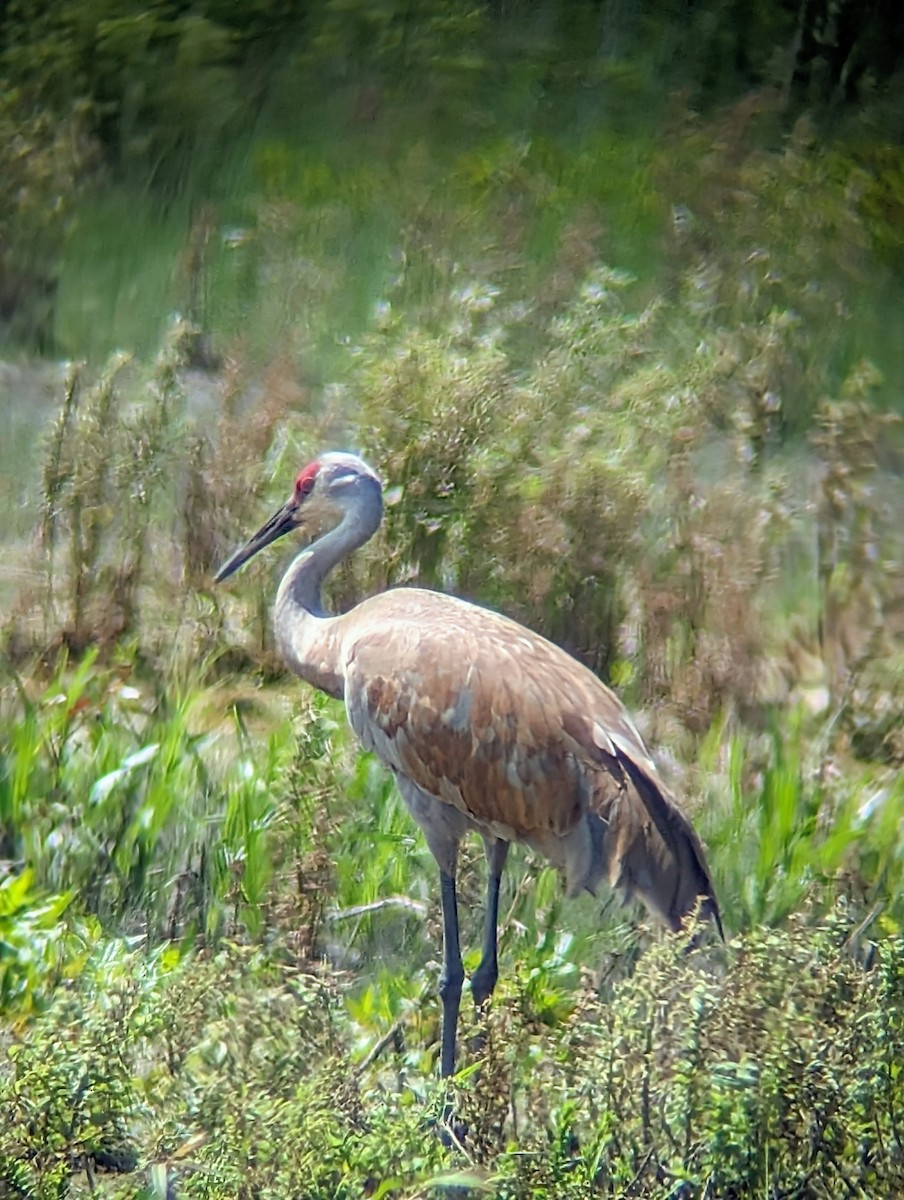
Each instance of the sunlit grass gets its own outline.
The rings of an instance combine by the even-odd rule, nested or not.
[[[207,730],[195,714],[200,701],[209,706],[210,698],[193,680],[170,680],[170,688],[135,687],[131,672],[97,666],[91,653],[71,671],[63,670],[34,698],[24,684],[7,695],[2,708],[4,738],[0,779],[0,825],[8,859],[33,870],[36,881],[53,891],[78,894],[82,911],[97,912],[108,928],[141,935],[151,945],[163,937],[216,938],[228,928],[260,933],[274,848],[268,841],[279,789],[277,782],[295,751],[290,723],[260,742]],[[225,759],[220,748],[225,738],[231,747]]]
[[[441,954],[436,867],[389,776],[371,755],[354,755],[351,736],[322,706],[251,732],[224,707],[219,728],[210,729],[211,693],[190,678],[152,694],[88,656],[33,697],[23,683],[7,691],[3,707],[4,748],[0,790],[0,824],[7,857],[51,893],[78,897],[78,911],[97,914],[108,928],[141,935],[151,946],[163,937],[210,942],[237,934],[257,941],[274,922],[287,933],[302,901],[295,874],[318,848],[331,864],[317,912],[318,945],[343,969],[352,966],[373,994],[400,972],[417,982]],[[903,860],[898,843],[904,802],[899,781],[866,769],[843,780],[823,780],[810,748],[820,743],[794,723],[757,740],[717,725],[700,752],[704,796],[686,799],[710,848],[710,860],[729,933],[763,924],[780,925],[794,913],[808,912],[814,921],[844,896],[852,912],[890,932],[900,928]],[[499,937],[503,972],[514,972],[530,990],[566,995],[586,969],[606,980],[629,967],[637,950],[632,917],[605,894],[573,903],[564,899],[558,874],[516,849],[505,876]],[[461,875],[464,945],[470,970],[476,965],[482,932],[485,867],[478,838],[464,848]]]

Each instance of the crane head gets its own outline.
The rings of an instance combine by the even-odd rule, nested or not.
[[[286,503],[238,550],[222,565],[214,577],[216,582],[224,581],[267,545],[297,528],[335,523],[364,498],[381,509],[381,483],[375,472],[357,455],[344,452],[328,452],[311,462],[298,473],[292,493]]]

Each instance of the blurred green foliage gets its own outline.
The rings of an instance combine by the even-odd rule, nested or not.
[[[18,874],[9,874],[0,881],[0,1009],[7,1013],[32,1013],[44,1006],[62,980],[78,970],[79,964],[92,948],[99,931],[97,923],[85,918],[70,923],[65,916],[75,893],[49,895],[35,888],[32,871],[26,870]]]
[[[690,212],[689,234],[703,257],[754,253],[769,264],[769,282],[749,280],[761,307],[782,302],[786,284],[822,266],[812,255],[855,252],[866,242],[897,261],[899,116],[895,56],[902,30],[887,8],[870,0],[820,1],[793,9],[784,3],[663,5],[636,15],[625,5],[580,0],[506,3],[327,0],[145,4],[143,0],[10,3],[0,13],[0,66],[10,86],[3,103],[13,126],[10,182],[15,188],[22,163],[43,164],[25,212],[12,205],[0,241],[15,253],[45,245],[42,263],[0,266],[0,290],[19,294],[13,340],[99,356],[123,345],[151,353],[166,309],[177,307],[225,342],[250,333],[260,352],[291,325],[314,321],[315,342],[304,347],[310,371],[332,375],[336,356],[321,365],[337,333],[357,337],[402,253],[413,266],[413,246],[400,245],[399,230],[410,230],[423,247],[442,239],[454,260],[464,251],[475,270],[520,271],[527,295],[557,255],[560,270],[580,239],[593,238],[604,258],[658,284],[670,210]],[[810,140],[827,154],[791,156],[799,178],[762,169],[756,151]],[[863,295],[863,274],[851,260],[839,265],[859,294],[854,329],[876,325],[889,293]],[[839,299],[828,275],[825,289],[807,292],[825,320],[841,304],[854,309],[850,286]],[[842,374],[854,355],[877,355],[875,327],[862,345],[838,347]],[[701,261],[702,300],[728,301],[710,286]],[[759,240],[745,247],[745,222]],[[71,180],[59,205],[59,179]],[[774,210],[761,223],[757,204]]]
[[[77,206],[98,164],[97,144],[92,137],[86,107],[76,103],[62,116],[46,110],[29,111],[16,90],[8,87],[0,93],[0,329],[7,329],[13,339],[46,351],[52,343],[56,288],[66,235],[71,226]]]

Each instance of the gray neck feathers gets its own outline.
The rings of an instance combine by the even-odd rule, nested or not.
[[[337,525],[296,556],[281,581],[276,598],[274,618],[277,641],[280,652],[293,670],[304,678],[334,695],[342,693],[337,681],[342,666],[338,661],[338,625],[343,617],[331,617],[323,610],[321,592],[323,581],[338,563],[369,540],[379,527],[382,517],[382,497],[379,482],[362,476],[349,490],[342,519]]]

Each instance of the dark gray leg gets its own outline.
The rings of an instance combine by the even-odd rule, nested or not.
[[[501,880],[510,844],[498,838],[487,848],[488,878],[485,931],[482,958],[471,979],[471,989],[475,1004],[479,1007],[490,997],[496,985],[498,977],[497,944],[497,928]]]
[[[444,959],[439,991],[443,1007],[443,1017],[441,1055],[441,1076],[445,1078],[453,1074],[455,1066],[457,1026],[464,975],[460,949],[455,877],[441,870],[440,877],[444,940]]]

